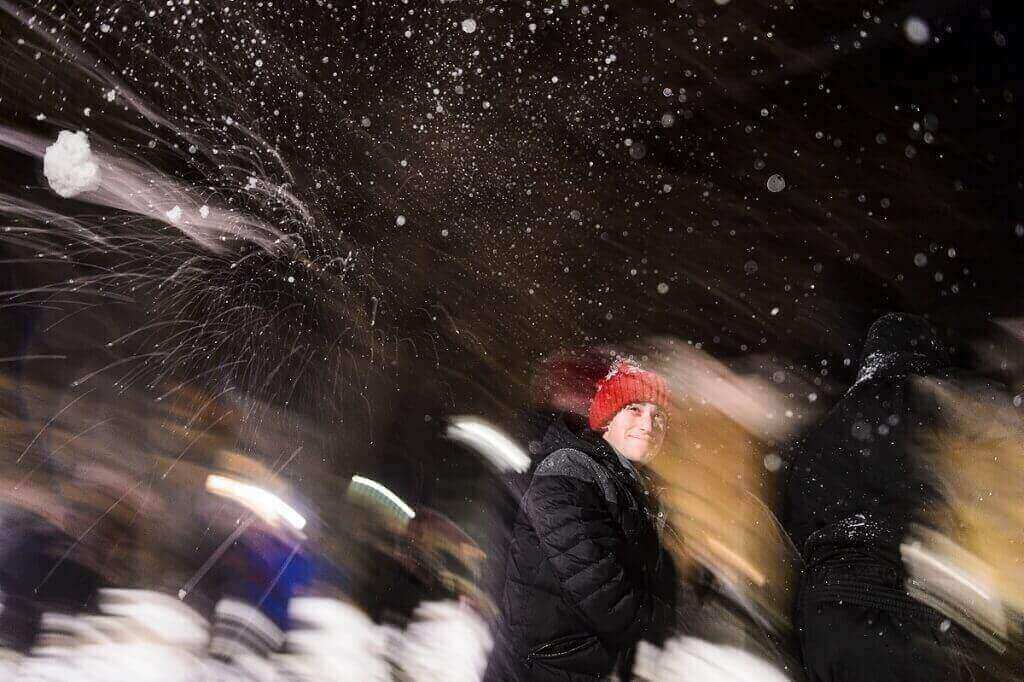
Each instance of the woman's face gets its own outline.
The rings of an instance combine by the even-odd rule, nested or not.
[[[620,410],[611,421],[603,435],[604,439],[616,449],[621,455],[634,462],[643,464],[651,460],[657,453],[664,439],[666,427],[666,416],[660,407],[651,403],[632,403]]]

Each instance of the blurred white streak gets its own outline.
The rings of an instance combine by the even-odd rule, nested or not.
[[[493,643],[488,627],[482,618],[468,606],[455,601],[423,602],[416,610],[413,621],[404,632],[400,647],[395,653],[395,663],[411,682],[477,682],[482,678]]]
[[[678,344],[670,339],[663,339],[657,344],[664,361],[656,365],[656,370],[669,380],[676,398],[694,400],[705,406],[714,408],[742,427],[750,434],[765,442],[779,442],[789,436],[795,425],[781,418],[788,406],[784,394],[769,382],[756,376],[740,376],[708,354],[684,344]]]
[[[994,570],[979,558],[940,533],[922,526],[914,526],[912,533],[913,540],[901,545],[901,555],[909,576],[907,583],[908,594],[933,608],[970,631],[997,651],[1003,652],[1007,649],[1002,642],[1008,637],[1008,620],[1004,605],[998,597]]]
[[[769,662],[753,654],[738,648],[716,644],[691,637],[678,637],[667,642],[663,650],[642,641],[637,650],[635,673],[637,679],[652,682],[659,682],[663,680],[684,680],[691,682],[789,682],[789,678]]]
[[[300,531],[306,526],[306,519],[281,499],[272,493],[253,485],[220,475],[210,474],[206,481],[206,490],[214,494],[229,498],[249,508],[266,521],[276,525],[280,520],[284,520],[296,530]]]
[[[366,682],[388,682],[393,678],[387,657],[388,652],[400,635],[394,628],[375,625],[371,619],[354,605],[332,599],[319,597],[301,597],[291,600],[289,607],[289,616],[295,627],[288,634],[288,653],[277,657],[279,665],[289,678],[306,681],[337,680],[362,680]]]
[[[207,621],[197,612],[173,596],[155,591],[126,589],[103,589],[101,593],[102,609],[105,614],[132,620],[132,633],[139,637],[143,636],[191,650],[199,650],[208,642]]]
[[[483,456],[501,471],[525,472],[529,468],[530,460],[522,448],[504,433],[483,419],[469,416],[459,416],[451,419],[446,431],[447,437],[470,447]]]
[[[62,682],[78,682],[123,679],[137,680],[141,682],[188,682],[205,679],[203,657],[208,635],[207,623],[199,614],[169,595],[143,590],[101,590],[100,599],[101,615],[82,615],[75,617],[52,613],[45,614],[43,620],[44,637],[40,645],[12,671],[13,675],[2,679],[51,680]]]
[[[385,486],[376,481],[358,475],[354,475],[351,480],[351,484],[358,485],[368,488],[376,493],[390,503],[410,519],[415,518],[416,513],[407,503]]]

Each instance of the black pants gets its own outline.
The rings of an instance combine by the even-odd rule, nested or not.
[[[939,626],[937,622],[927,622],[873,608],[835,603],[819,603],[804,606],[799,613],[800,629],[799,636],[807,682],[951,682],[960,679],[958,656],[959,645],[955,626]]]

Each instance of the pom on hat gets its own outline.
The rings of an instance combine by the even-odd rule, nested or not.
[[[625,406],[635,403],[652,403],[664,409],[668,407],[669,391],[667,383],[660,375],[642,369],[634,362],[623,358],[614,364],[606,377],[598,383],[598,388],[589,408],[588,419],[590,428],[596,430],[604,427]]]

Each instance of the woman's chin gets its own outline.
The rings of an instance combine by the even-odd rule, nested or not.
[[[649,449],[633,449],[624,453],[624,456],[632,462],[638,464],[645,464],[650,458],[651,454]]]

